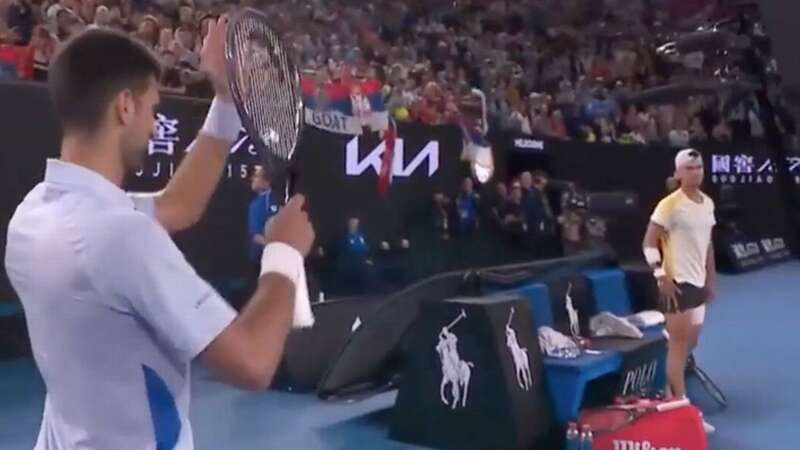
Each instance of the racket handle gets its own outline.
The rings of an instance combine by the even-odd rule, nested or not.
[[[661,412],[668,411],[678,409],[690,405],[690,402],[688,398],[684,398],[682,399],[668,402],[660,404],[656,406],[656,411]]]
[[[296,192],[298,177],[296,167],[292,166],[288,168],[287,172],[286,189],[288,198],[291,198]]]

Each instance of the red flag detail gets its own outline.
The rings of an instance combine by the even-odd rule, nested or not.
[[[390,120],[389,126],[383,135],[385,143],[385,150],[382,156],[381,168],[378,181],[378,192],[382,195],[386,195],[392,178],[392,169],[396,136],[396,130],[393,121]]]

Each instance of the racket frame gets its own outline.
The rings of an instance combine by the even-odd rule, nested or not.
[[[254,19],[262,23],[267,30],[275,36],[278,44],[286,54],[287,69],[296,81],[296,91],[300,93],[300,73],[288,46],[270,23],[268,16],[264,13],[252,7],[245,7],[234,14],[228,26],[225,44],[225,53],[226,68],[231,95],[243,126],[251,142],[262,157],[263,163],[277,166],[281,173],[286,173],[286,198],[287,202],[297,177],[296,169],[292,163],[297,150],[300,138],[304,125],[304,114],[305,106],[303,102],[302,95],[298,94],[296,99],[298,106],[297,114],[294,120],[294,144],[287,157],[276,155],[262,139],[260,131],[256,126],[253,120],[246,110],[245,105],[245,96],[239,86],[238,77],[240,65],[233,49],[233,44],[238,24],[247,19]]]

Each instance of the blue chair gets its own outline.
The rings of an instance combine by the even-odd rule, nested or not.
[[[620,269],[599,269],[585,271],[584,274],[588,280],[597,312],[609,312],[621,318],[635,313],[632,306],[632,302],[629,294],[625,272]],[[666,387],[666,353],[664,352],[658,355],[659,359],[654,386],[658,389]],[[642,329],[645,339],[665,339],[663,332],[663,324]]]
[[[609,374],[617,373],[622,365],[622,356],[620,352],[608,351],[598,355],[592,355],[584,354],[574,359],[563,359],[543,356],[543,362],[546,380],[554,415],[558,423],[563,424],[576,419],[579,415],[587,385],[592,381]],[[528,300],[532,324],[537,329],[543,326],[554,326],[554,321],[549,288],[544,283],[534,283],[503,293],[521,295]]]

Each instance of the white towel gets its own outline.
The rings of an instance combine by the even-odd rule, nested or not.
[[[592,336],[601,337],[624,337],[636,339],[640,339],[644,336],[639,329],[624,318],[622,318],[608,312],[603,312],[591,318],[590,323],[590,328]]]
[[[640,328],[645,328],[665,323],[665,318],[664,314],[658,311],[652,310],[644,311],[627,317],[627,320],[634,325]]]
[[[547,356],[556,357],[577,357],[580,353],[580,348],[572,339],[550,327],[545,326],[538,329],[538,336],[541,351]]]

